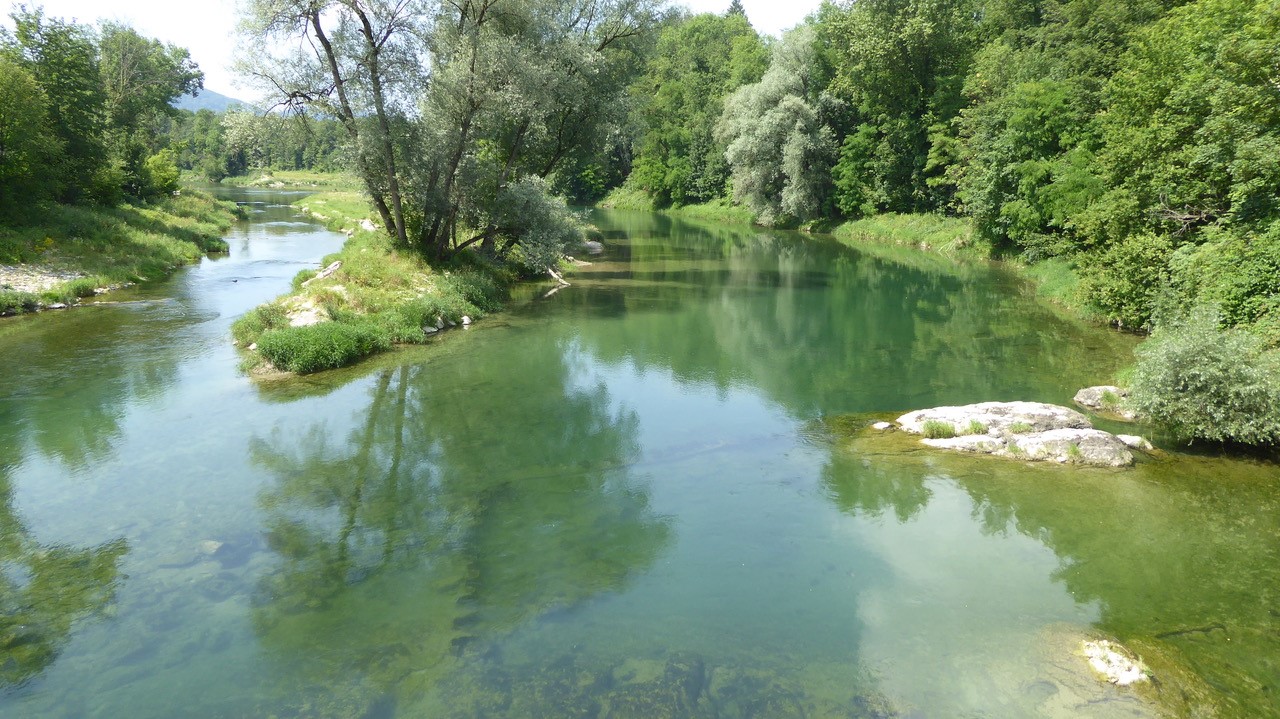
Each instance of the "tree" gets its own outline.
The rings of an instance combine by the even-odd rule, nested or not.
[[[830,92],[848,102],[856,114],[856,126],[845,135],[837,168],[839,207],[851,217],[870,211],[914,212],[944,209],[950,201],[950,185],[946,180],[946,169],[954,154],[946,147],[955,134],[951,122],[962,105],[961,84],[979,40],[978,13],[975,0],[861,0],[838,10],[824,8],[820,40],[832,50],[836,66]]]
[[[703,14],[671,23],[660,33],[655,50],[632,91],[640,103],[637,114],[645,128],[637,147],[633,173],[634,183],[651,195],[659,206],[707,201],[727,195],[728,167],[724,158],[725,144],[716,140],[714,128],[723,110],[725,96],[744,84],[758,82],[768,63],[765,46],[742,13],[724,15]]]
[[[458,4],[411,0],[344,0],[340,2],[261,0],[252,4],[244,27],[253,37],[269,39],[305,36],[307,52],[284,59],[257,55],[250,71],[276,89],[286,107],[319,109],[340,119],[348,134],[357,171],[386,230],[401,243],[437,258],[476,244],[493,254],[547,255],[534,243],[573,236],[573,231],[547,232],[503,211],[503,204],[528,191],[530,177],[549,179],[577,153],[595,151],[622,119],[622,93],[638,66],[635,44],[656,19],[654,0],[560,1],[483,0]]]
[[[19,65],[0,55],[0,217],[12,217],[51,195],[51,188],[44,166],[57,156],[58,143],[49,131],[45,96],[31,75]]]
[[[50,127],[62,149],[59,160],[51,169],[58,199],[69,203],[100,193],[97,185],[106,166],[104,132],[106,124],[105,103],[94,40],[88,27],[45,17],[42,10],[19,5],[10,15],[14,25],[13,32],[0,28],[0,45],[6,54],[30,73],[46,97]]]
[[[730,166],[735,200],[746,203],[757,215],[761,224],[774,225],[796,220],[802,221],[822,216],[828,209],[835,146],[834,133],[823,120],[822,103],[833,102],[830,97],[820,97],[812,78],[815,60],[813,27],[801,27],[787,33],[774,50],[771,64],[759,83],[742,87],[727,98],[716,136],[727,144],[726,157]]]

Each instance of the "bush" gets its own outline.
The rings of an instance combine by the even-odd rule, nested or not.
[[[304,327],[289,327],[267,331],[258,341],[260,353],[279,369],[302,374],[345,366],[377,351],[390,348],[390,343],[374,326],[367,324],[347,324],[335,322],[325,322]]]
[[[1138,361],[1131,378],[1130,403],[1137,412],[1167,426],[1180,439],[1274,446],[1280,439],[1280,355],[1265,349],[1263,339],[1239,329],[1221,329],[1218,310],[1201,307],[1185,318],[1158,327],[1149,340],[1137,349]]]
[[[38,307],[39,302],[37,296],[30,293],[13,290],[0,290],[0,315],[15,314],[35,311]]]
[[[1107,319],[1122,328],[1139,329],[1148,325],[1156,308],[1160,295],[1170,281],[1168,261],[1174,249],[1168,238],[1151,234],[1133,236],[1084,261],[1082,265],[1083,289],[1089,303]]]

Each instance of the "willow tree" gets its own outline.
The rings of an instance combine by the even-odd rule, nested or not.
[[[580,235],[572,215],[549,191],[552,175],[578,153],[594,151],[624,118],[623,92],[641,63],[639,44],[656,18],[657,0],[253,0],[242,26],[258,48],[277,47],[286,39],[292,53],[252,52],[247,69],[276,93],[281,104],[289,109],[318,111],[338,118],[346,129],[357,171],[388,234],[434,257],[477,244],[498,255],[516,251],[525,262],[537,266]]]

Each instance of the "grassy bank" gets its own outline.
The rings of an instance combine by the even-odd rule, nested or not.
[[[449,265],[433,266],[415,253],[395,247],[390,237],[380,229],[368,230],[360,225],[371,213],[362,195],[353,189],[338,189],[305,198],[297,204],[335,230],[348,232],[351,236],[340,251],[323,259],[323,270],[306,270],[295,276],[291,292],[253,310],[233,323],[232,332],[238,344],[254,351],[247,363],[250,370],[280,370],[301,374],[344,366],[398,344],[419,344],[441,331],[466,324],[499,308],[515,275],[504,269],[482,263],[469,252]]]
[[[623,185],[613,190],[599,203],[600,207],[608,209],[644,211],[653,211],[700,220],[728,224],[754,224],[756,217],[750,210],[722,198],[705,203],[675,206],[663,209],[656,208],[651,198],[642,191]]]
[[[345,173],[331,173],[311,171],[259,170],[244,176],[225,177],[218,183],[225,186],[242,187],[292,188],[302,187],[307,188],[333,188],[341,190],[355,189],[359,185],[355,177]]]
[[[41,215],[38,223],[19,227],[0,227],[0,264],[23,266],[50,276],[75,277],[34,293],[0,285],[0,314],[21,313],[57,303],[70,304],[99,290],[162,277],[180,266],[194,262],[210,252],[225,252],[228,247],[222,238],[240,213],[233,203],[221,202],[202,192],[183,190],[183,194],[152,203],[111,208],[84,206],[50,205]]]

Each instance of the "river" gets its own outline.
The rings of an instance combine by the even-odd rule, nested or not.
[[[235,190],[252,215],[229,235],[231,253],[90,307],[0,321],[0,717],[54,717],[1005,717],[1144,716],[1152,693],[1169,707],[1208,701],[1224,717],[1280,716],[1280,466],[1268,461],[1189,454],[1176,446],[1125,471],[1084,469],[886,449],[861,430],[873,418],[938,404],[1014,399],[1068,403],[1077,388],[1106,381],[1132,358],[1134,339],[1061,317],[1005,272],[905,250],[845,248],[821,238],[695,223],[652,213],[595,212],[608,249],[562,288],[520,287],[507,311],[349,369],[278,382],[247,379],[227,328],[244,311],[288,289],[289,279],[339,247],[344,239],[293,212],[294,193]],[[1137,694],[1097,683],[1076,654],[1081,637],[1116,637],[1144,656],[1160,683]]]

